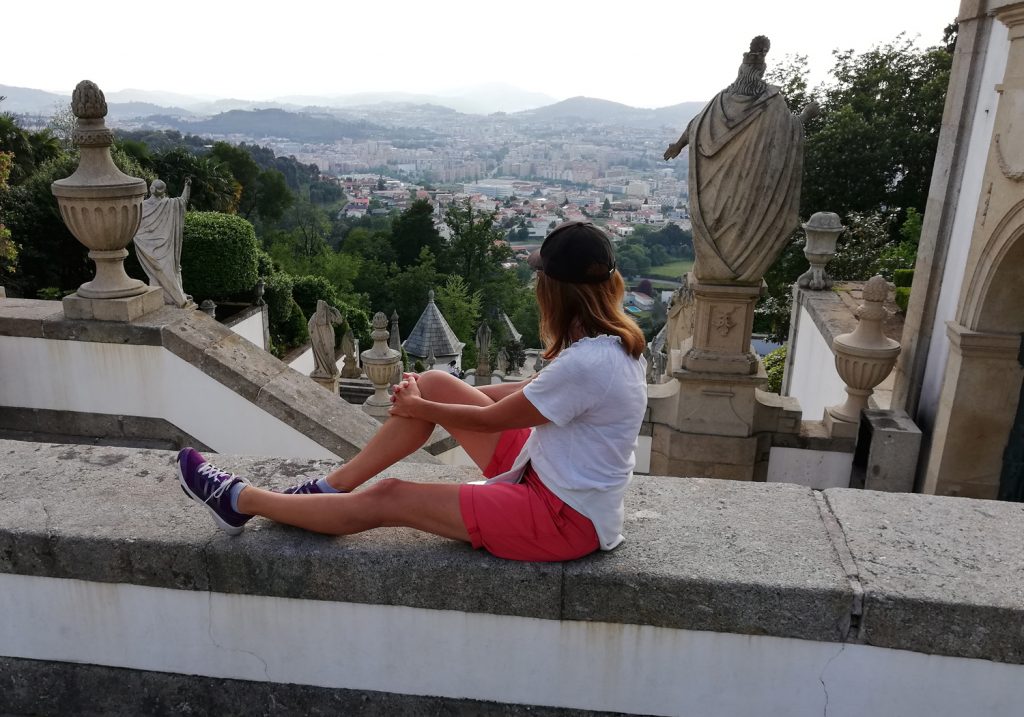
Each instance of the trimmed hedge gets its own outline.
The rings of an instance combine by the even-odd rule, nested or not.
[[[328,279],[322,276],[314,275],[308,275],[294,277],[293,296],[296,302],[307,317],[315,313],[318,300],[323,300],[328,304],[340,309],[340,301],[334,288]]]
[[[893,273],[893,282],[896,287],[904,287],[909,288],[912,284],[914,276],[914,269],[896,269]]]
[[[234,294],[251,291],[256,284],[258,263],[257,258],[258,246],[253,225],[237,216],[214,212],[188,212],[185,217],[181,263],[184,288],[198,303],[205,299],[222,300]]]
[[[909,287],[901,286],[896,286],[894,301],[902,312],[906,315],[911,290]]]
[[[269,320],[272,331],[283,325],[290,317],[294,303],[293,296],[293,289],[294,281],[292,276],[283,272],[279,272],[265,276],[265,291],[264,298],[268,306]]]

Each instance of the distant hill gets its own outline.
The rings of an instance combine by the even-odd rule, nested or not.
[[[359,107],[363,108],[380,104],[433,105],[448,108],[459,112],[475,114],[489,114],[495,112],[514,112],[550,104],[553,98],[545,94],[525,91],[510,85],[493,83],[470,87],[450,93],[432,94],[401,92],[366,92],[336,95],[297,95],[278,97],[273,100],[281,105],[331,107],[338,108]]]
[[[160,91],[133,89],[122,90],[104,93],[108,103],[146,103],[164,108],[180,107],[191,108],[196,105],[214,98],[205,98],[184,94]]]
[[[547,120],[575,120],[591,124],[621,125],[648,128],[656,128],[666,126],[682,128],[705,104],[701,102],[687,102],[672,106],[655,109],[644,109],[606,100],[579,96],[532,110],[517,113],[513,115],[524,119]]]
[[[71,97],[70,93],[65,95],[28,88],[0,85],[0,95],[6,98],[0,105],[0,111],[15,113],[51,115],[57,105],[63,105],[69,103]]]
[[[143,118],[156,115],[179,117],[187,117],[194,116],[194,112],[178,107],[167,107],[145,102],[108,102],[108,117],[115,119]]]
[[[367,139],[385,136],[396,136],[396,130],[363,120],[347,120],[334,117],[289,112],[278,109],[263,109],[259,110],[231,110],[205,120],[195,121],[178,121],[175,127],[183,132],[198,134],[229,135],[237,134],[258,140],[271,137],[310,142],[331,142],[345,138],[356,139]],[[406,130],[399,133],[406,138],[425,137],[430,134],[423,130]]]

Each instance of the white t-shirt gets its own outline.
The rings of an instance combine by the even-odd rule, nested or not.
[[[622,541],[623,497],[634,467],[637,438],[647,406],[646,365],[644,358],[634,359],[622,348],[620,337],[604,335],[578,340],[559,354],[524,390],[524,395],[550,423],[536,427],[510,471],[491,480],[495,482],[517,480],[528,459],[543,483],[564,502],[591,520],[595,527],[602,550],[611,550]]]

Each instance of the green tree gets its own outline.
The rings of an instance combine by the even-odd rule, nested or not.
[[[816,92],[822,113],[807,125],[802,210],[804,217],[816,211],[834,211],[843,215],[851,211],[870,212],[893,207],[924,209],[938,140],[952,56],[945,46],[920,50],[902,34],[893,41],[858,55],[850,50],[835,52],[834,83]]]
[[[183,188],[185,179],[192,177],[190,200],[190,208],[199,211],[212,211],[234,213],[237,209],[240,196],[240,187],[227,165],[221,164],[210,158],[197,156],[182,146],[152,155],[151,169],[167,186],[168,196],[179,196]]]
[[[445,220],[452,234],[445,257],[445,267],[448,272],[464,277],[471,290],[482,290],[501,273],[510,273],[503,270],[502,263],[512,260],[512,250],[504,240],[504,233],[494,223],[494,214],[474,210],[469,200],[462,203],[453,202],[446,211]]]
[[[325,179],[321,179],[310,184],[309,191],[309,197],[311,202],[318,205],[333,205],[344,200],[344,194],[341,188],[336,181]]]
[[[479,325],[481,310],[481,291],[471,292],[463,277],[456,275],[449,275],[444,282],[436,289],[435,300],[440,311],[457,337],[468,345],[472,344],[476,329]]]
[[[402,333],[407,336],[426,307],[429,293],[440,284],[440,276],[436,268],[435,260],[429,249],[424,248],[417,263],[395,273],[387,286],[387,296],[381,304],[373,305],[373,311],[383,310],[390,316],[391,309],[398,311]]]
[[[13,154],[6,152],[0,152],[0,282],[7,283],[16,270],[18,254],[18,246],[14,241],[10,231],[3,223],[3,215],[2,208],[9,192],[8,180],[13,163]]]
[[[246,150],[223,141],[218,141],[213,146],[209,154],[210,159],[219,164],[227,167],[234,179],[236,184],[235,191],[238,196],[237,211],[242,217],[249,219],[257,209],[257,201],[258,189],[257,181],[261,171],[260,167]]]
[[[382,262],[386,264],[395,263],[397,256],[391,241],[391,236],[389,232],[381,231],[375,231],[362,227],[357,227],[349,231],[339,248],[344,253]]]
[[[428,248],[435,257],[442,256],[443,241],[434,223],[433,207],[428,200],[416,200],[408,208],[392,221],[391,242],[395,252],[395,258],[400,268],[405,268],[417,260],[423,248]]]

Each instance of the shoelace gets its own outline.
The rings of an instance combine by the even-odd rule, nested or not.
[[[212,500],[221,498],[231,485],[238,481],[248,484],[248,481],[238,477],[233,474],[222,471],[210,463],[205,463],[196,471],[199,475],[209,479],[217,483],[217,486],[203,502],[208,503]]]

